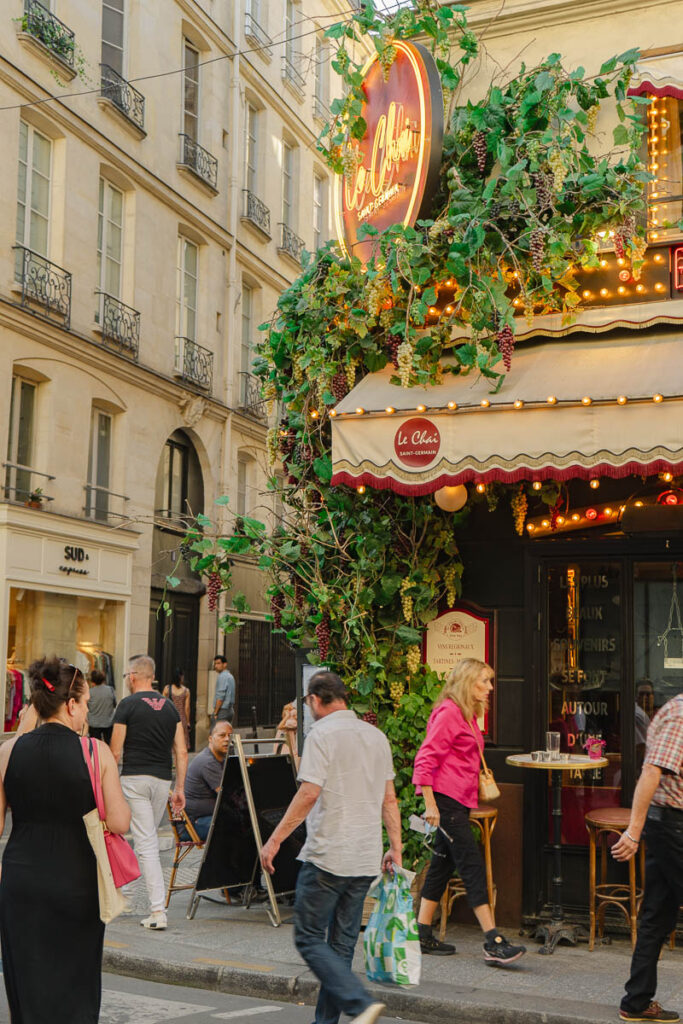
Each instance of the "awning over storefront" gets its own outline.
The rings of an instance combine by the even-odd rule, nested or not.
[[[633,473],[650,474],[664,470],[683,473],[683,339],[679,334],[576,339],[519,346],[513,357],[512,368],[497,395],[491,394],[491,382],[473,372],[466,376],[445,374],[442,385],[406,389],[390,383],[393,367],[366,376],[338,405],[332,424],[333,484],[389,489],[402,494],[429,494],[444,486],[472,482],[586,478],[601,476],[623,477]]]
[[[632,96],[649,95],[683,99],[683,61],[681,53],[640,60],[637,65],[627,93]]]

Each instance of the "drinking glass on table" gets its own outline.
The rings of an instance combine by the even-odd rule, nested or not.
[[[546,734],[546,749],[551,755],[550,760],[555,761],[560,760],[560,732],[554,731],[548,731]]]

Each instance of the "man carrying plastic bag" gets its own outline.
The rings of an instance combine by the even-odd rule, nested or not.
[[[378,903],[367,924],[364,939],[365,964],[368,978],[373,981],[390,982],[400,985],[419,985],[421,969],[421,956],[418,930],[410,890],[413,874],[394,865],[393,874],[385,872],[372,886],[368,895],[377,899]]]

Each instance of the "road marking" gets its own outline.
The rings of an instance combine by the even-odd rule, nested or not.
[[[195,1015],[203,1011],[210,1012],[214,1007],[146,996],[127,992],[103,990],[101,1024],[130,1024],[131,1020],[138,1024],[160,1024],[180,1018]]]
[[[266,1005],[257,1007],[245,1008],[238,1010],[221,1012],[212,1014],[213,1018],[224,1020],[273,1012],[281,1012],[282,1006]]]
[[[128,944],[126,943],[117,942],[112,940],[104,940],[104,946],[109,948],[118,949],[123,949],[128,948]]]
[[[207,958],[193,958],[192,962],[214,965],[235,967],[248,969],[265,973],[271,972],[275,969],[274,966],[267,966],[260,964],[256,964],[237,961],[217,959]]]

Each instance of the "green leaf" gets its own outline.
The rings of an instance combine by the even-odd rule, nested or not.
[[[327,455],[316,458],[313,463],[313,469],[319,480],[325,483],[329,483],[332,477],[332,463],[331,458]]]
[[[200,526],[205,527],[211,528],[213,524],[211,520],[203,513],[199,513],[196,517],[196,521]]]
[[[221,506],[227,506],[230,501],[229,495],[222,495],[215,500],[214,504]]]
[[[615,127],[613,133],[614,141],[615,145],[624,145],[628,144],[629,138],[628,130],[625,126],[620,124]]]
[[[166,584],[172,588],[177,588],[180,584],[180,579],[174,576],[166,576]]]

